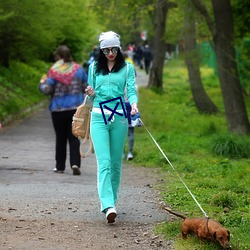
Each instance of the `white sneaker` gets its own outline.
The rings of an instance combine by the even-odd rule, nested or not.
[[[111,207],[112,208],[108,208],[106,212],[106,216],[108,223],[114,223],[115,221],[116,215],[117,217],[117,213],[116,209]]]
[[[133,158],[133,154],[130,152],[128,152],[127,156],[127,160],[132,160]]]

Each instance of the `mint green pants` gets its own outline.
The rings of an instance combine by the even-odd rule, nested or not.
[[[103,213],[105,209],[111,207],[115,207],[118,197],[118,191],[120,184],[123,152],[128,130],[128,123],[127,118],[115,114],[114,117],[115,118],[113,122],[108,122],[106,126],[102,114],[91,112],[91,122],[90,129],[91,137],[93,142],[97,163],[97,187],[100,200],[101,204],[101,210]],[[110,115],[106,115],[106,119],[107,121]]]

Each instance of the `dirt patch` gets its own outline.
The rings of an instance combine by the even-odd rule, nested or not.
[[[55,250],[68,249],[171,249],[171,242],[164,242],[160,237],[153,235],[153,225],[148,224],[120,222],[113,225],[108,225],[103,222],[73,222],[61,220],[59,221],[45,219],[41,220],[28,220],[11,218],[3,218],[0,220],[1,234],[0,241],[1,239],[1,249],[51,249]]]

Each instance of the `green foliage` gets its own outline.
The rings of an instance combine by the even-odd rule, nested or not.
[[[249,35],[250,17],[250,13],[247,11],[246,10],[250,8],[250,2],[247,0],[232,0],[232,6],[234,18],[235,28],[235,34],[237,38],[243,38]]]
[[[250,81],[249,83],[250,74],[250,33],[248,36],[243,39],[239,40],[238,42],[237,53],[238,51],[237,58],[238,66],[241,84],[243,87],[246,95],[250,96]]]
[[[167,43],[176,44],[183,40],[185,32],[185,17],[190,16],[195,19],[196,27],[196,32],[197,40],[200,41],[211,39],[211,35],[205,22],[204,23],[204,18],[201,16],[199,12],[197,12],[191,2],[192,1],[181,0],[177,0],[179,1],[170,1],[177,4],[177,7],[173,8],[170,8],[168,12],[167,22],[166,26],[165,39]],[[203,1],[210,14],[211,12],[212,14],[212,6],[210,1]]]
[[[183,61],[174,60],[168,62],[164,70],[164,92],[160,93],[144,88],[139,88],[139,108],[142,120],[174,168],[172,168],[148,134],[144,127],[136,128],[135,135],[134,164],[139,166],[156,167],[161,171],[162,182],[157,185],[157,189],[161,191],[161,196],[165,204],[186,214],[190,217],[201,217],[202,213],[195,202],[187,191],[180,178],[184,181],[208,215],[221,223],[230,230],[232,249],[243,250],[250,248],[246,232],[249,232],[249,178],[250,169],[249,148],[249,136],[229,135],[223,111],[222,98],[218,80],[212,69],[205,67],[201,68],[202,78],[207,92],[222,112],[215,115],[202,115],[196,110],[189,87],[187,73]],[[199,241],[191,236],[189,242],[178,238],[180,234],[178,227],[180,223],[179,218],[178,221],[160,224],[156,229],[157,233],[163,233],[167,239],[175,239],[175,249],[201,249]],[[211,145],[222,138],[226,140],[231,139],[234,143],[223,146],[238,150],[227,156],[212,154]],[[206,243],[203,249],[217,249],[216,245],[212,243]],[[230,157],[237,154],[237,158]],[[249,113],[250,105],[247,105]],[[248,158],[244,155],[248,152]]]
[[[148,32],[149,40],[151,40],[154,35],[153,29],[153,25],[155,12],[155,1],[151,0],[143,0],[139,1],[127,0],[120,1],[112,0],[107,2],[106,0],[95,0],[91,2],[95,9],[94,10],[97,15],[98,23],[102,24],[105,30],[113,30],[122,36],[122,46],[125,48],[126,45],[132,42],[138,43],[143,42],[140,37],[140,33],[145,30]]]
[[[75,60],[82,61],[84,56],[88,56],[89,52],[96,42],[96,29],[92,28],[96,25],[95,16],[92,10],[87,8],[90,1],[83,0],[77,1],[65,1],[61,0],[53,1],[36,0],[34,9],[34,1],[30,0],[23,1],[7,0],[0,1],[0,9],[3,16],[0,20],[0,64],[4,65],[8,68],[8,63],[13,59],[17,59],[24,62],[28,62],[39,59],[50,60],[53,52],[58,45],[65,44],[70,48]]]
[[[183,11],[182,4],[181,5],[179,1],[179,4],[177,8],[171,8],[168,12],[168,14],[166,26],[165,39],[168,43],[173,44],[175,44],[183,38],[184,26],[184,13],[181,11]]]
[[[236,158],[250,158],[250,142],[249,138],[244,138],[234,135],[224,135],[217,137],[217,136],[212,140],[211,145],[211,149],[214,154],[225,157],[238,159]]]
[[[214,206],[221,207],[222,209],[225,208],[233,209],[237,207],[236,200],[234,196],[228,192],[220,192],[219,194],[215,194],[211,199],[210,204]]]
[[[49,65],[46,64],[40,61],[34,61],[31,66],[18,62],[12,62],[8,71],[5,67],[0,67],[0,121],[2,122],[11,115],[19,117],[21,112],[22,111],[31,107],[45,99],[45,97],[39,92],[38,88],[38,84],[41,77],[44,72],[47,72]]]
[[[165,235],[165,239],[167,240],[171,240],[172,238],[176,238],[176,235],[180,235],[181,222],[180,220],[178,221],[174,221],[176,222],[170,223],[166,222],[160,223],[156,226],[155,230],[154,230],[156,234],[163,233]]]

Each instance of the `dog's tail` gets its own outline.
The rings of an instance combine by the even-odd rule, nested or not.
[[[175,212],[168,208],[164,206],[162,206],[162,208],[172,214],[185,220],[187,217],[185,215],[177,213],[178,212]]]

